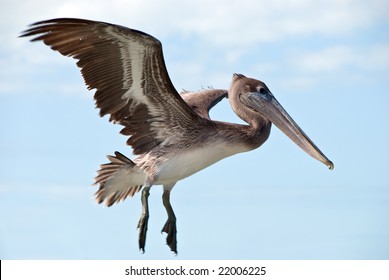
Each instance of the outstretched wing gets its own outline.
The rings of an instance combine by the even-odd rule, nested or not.
[[[206,89],[201,91],[191,92],[187,91],[180,94],[184,101],[188,104],[190,108],[203,118],[210,120],[209,111],[213,107],[218,103],[224,98],[228,96],[228,91],[220,89]]]
[[[176,91],[168,75],[163,56],[161,43],[155,38],[143,32],[112,24],[101,22],[79,19],[69,19],[63,18],[38,22],[33,24],[20,37],[33,36],[32,41],[42,41],[53,49],[66,56],[72,57],[78,60],[77,64],[89,89],[96,89],[94,96],[96,107],[100,109],[100,116],[110,114],[110,120],[125,126],[120,133],[130,136],[127,143],[132,146],[134,154],[144,153],[164,141],[168,142],[185,134],[187,128],[203,121],[184,101]]]

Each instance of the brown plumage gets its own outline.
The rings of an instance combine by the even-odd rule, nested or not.
[[[170,193],[176,182],[193,174],[228,156],[258,148],[268,139],[272,122],[308,154],[333,169],[333,164],[315,145],[281,106],[263,82],[234,73],[229,91],[223,90],[206,90],[195,93],[184,93],[180,96],[173,86],[166,69],[161,44],[157,39],[143,32],[108,23],[79,19],[53,19],[35,23],[20,36],[33,36],[32,41],[41,41],[62,54],[76,59],[88,89],[96,89],[94,99],[101,116],[110,115],[109,120],[124,126],[121,133],[129,137],[126,143],[133,148],[133,153],[138,156],[132,161],[117,151],[114,156],[107,156],[110,162],[102,165],[95,180],[99,187],[95,197],[99,203],[104,201],[109,206],[135,194],[142,189],[142,214],[138,223],[139,233],[139,248],[144,252],[149,214],[148,198],[151,185],[164,185],[163,201],[168,217],[162,231],[168,234],[166,240],[171,250],[177,254],[176,227],[176,218],[170,203]],[[229,123],[210,120],[208,111],[227,95],[233,110],[247,125]]]
[[[54,19],[35,23],[20,36],[37,36],[31,41],[41,41],[63,55],[72,57],[78,60],[77,64],[89,89],[96,89],[94,96],[96,107],[100,109],[100,116],[110,114],[110,121],[116,122],[125,126],[121,133],[131,136],[127,143],[133,148],[133,154],[143,154],[163,142],[177,136],[172,130],[166,129],[165,122],[184,131],[188,125],[201,122],[201,118],[193,112],[180,96],[172,84],[167,72],[162,52],[162,45],[157,39],[142,32],[124,27],[107,23],[78,19]]]

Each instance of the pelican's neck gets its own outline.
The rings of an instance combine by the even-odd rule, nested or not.
[[[262,145],[268,138],[270,134],[271,128],[271,122],[262,118],[258,119],[251,119],[248,126],[246,126],[247,143],[249,144],[251,149],[255,149]]]
[[[261,146],[268,138],[270,134],[271,128],[271,122],[266,120],[262,118],[248,119],[237,114],[241,119],[248,123],[247,125],[241,124],[221,122],[214,122],[219,128],[224,136],[225,141],[226,141],[233,145],[245,146],[244,151],[249,151],[257,148]]]

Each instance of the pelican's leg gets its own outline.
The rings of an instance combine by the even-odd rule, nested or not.
[[[177,241],[176,237],[177,235],[176,222],[176,218],[174,212],[170,203],[170,193],[172,189],[174,186],[174,184],[170,185],[164,185],[164,191],[162,196],[163,200],[163,204],[167,212],[168,216],[168,218],[161,232],[163,232],[167,233],[167,237],[166,240],[167,244],[174,253],[177,254]]]
[[[144,254],[145,250],[146,236],[149,216],[149,208],[148,203],[149,191],[151,186],[145,186],[142,191],[141,197],[142,207],[142,213],[138,224],[139,234],[139,238],[138,240],[139,244],[139,248]]]

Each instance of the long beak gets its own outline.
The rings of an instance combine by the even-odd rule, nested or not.
[[[334,164],[326,157],[290,116],[272,94],[269,91],[264,93],[256,92],[249,93],[242,101],[256,111],[268,119],[284,133],[303,150],[308,154],[328,166],[331,171],[334,167]]]

